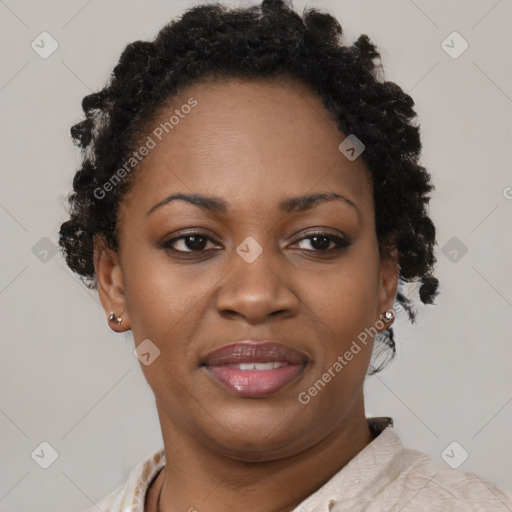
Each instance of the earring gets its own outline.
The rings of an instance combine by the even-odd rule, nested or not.
[[[384,313],[383,317],[385,321],[390,321],[394,319],[394,313],[392,310],[388,310]]]
[[[114,312],[110,312],[108,319],[110,323],[115,321],[119,327],[122,321],[122,318],[117,316]]]

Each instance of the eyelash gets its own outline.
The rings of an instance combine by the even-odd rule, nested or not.
[[[333,252],[348,248],[352,243],[350,239],[319,231],[317,231],[308,233],[308,235],[297,240],[292,244],[294,245],[304,240],[310,239],[314,237],[324,237],[329,239],[335,243],[336,247],[329,249],[323,250],[309,249],[305,249],[306,251],[323,254],[329,254]],[[204,249],[200,250],[191,250],[183,251],[175,249],[172,246],[175,242],[192,237],[198,237],[203,238],[213,243],[217,243],[213,238],[202,232],[197,231],[185,234],[166,241],[162,243],[162,248],[171,250],[180,254],[190,254],[206,252],[208,251]]]

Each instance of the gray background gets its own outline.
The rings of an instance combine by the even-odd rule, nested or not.
[[[0,70],[0,145],[1,153],[0,222],[2,237],[2,264],[0,270],[0,306],[3,334],[0,370],[0,511],[83,511],[125,481],[129,471],[162,442],[153,395],[142,375],[130,335],[114,335],[107,326],[96,292],[89,291],[69,272],[60,256],[52,253],[60,224],[66,217],[64,200],[80,158],[68,135],[70,126],[81,119],[82,96],[102,87],[125,45],[134,40],[152,38],[167,21],[193,4],[189,1],[54,0],[0,0],[1,65]],[[510,437],[512,414],[511,338],[512,322],[512,217],[511,132],[512,82],[510,61],[512,5],[510,0],[460,0],[326,1],[306,4],[327,8],[341,21],[347,43],[367,32],[380,49],[386,75],[415,98],[424,147],[422,162],[432,174],[437,189],[431,202],[431,215],[438,228],[438,275],[442,288],[436,306],[419,306],[418,322],[411,326],[403,312],[394,323],[400,349],[397,358],[383,373],[368,379],[366,387],[367,416],[390,415],[405,446],[426,452],[441,460],[442,451],[455,440],[470,454],[461,467],[512,489],[512,442]],[[42,59],[30,46],[43,30],[49,32],[60,46],[48,59]],[[446,53],[440,43],[455,30],[469,43],[469,48],[455,60]],[[30,456],[44,440],[58,451],[58,459],[45,471]],[[301,12],[307,2],[296,0],[295,9]]]

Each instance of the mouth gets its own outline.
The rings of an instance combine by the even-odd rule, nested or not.
[[[234,395],[247,398],[263,398],[275,394],[298,378],[306,366],[308,359],[303,353],[279,343],[268,341],[261,342],[245,341],[222,347],[210,353],[201,364],[213,379]]]

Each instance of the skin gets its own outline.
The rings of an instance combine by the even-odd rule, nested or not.
[[[154,394],[164,442],[167,464],[148,490],[145,512],[156,511],[156,496],[162,490],[160,511],[289,511],[314,492],[373,440],[365,417],[363,386],[371,355],[373,339],[305,406],[297,398],[325,373],[367,327],[373,326],[394,303],[398,282],[397,252],[381,259],[376,235],[371,178],[361,157],[351,162],[337,149],[344,137],[319,97],[299,83],[283,79],[273,82],[232,79],[208,84],[204,82],[185,89],[158,113],[153,129],[193,96],[199,103],[138,165],[135,183],[120,205],[118,253],[106,248],[98,237],[94,256],[99,295],[107,315],[111,310],[123,318],[118,331],[132,330],[135,346],[149,338],[162,352],[150,365],[140,366]],[[237,397],[222,387],[199,365],[203,357],[216,348],[244,339],[276,340],[306,353],[309,363],[297,379],[272,396],[256,399]],[[183,201],[173,201],[148,215],[148,211],[167,196],[177,192],[219,197],[228,202],[228,213],[209,212]],[[337,192],[356,206],[340,201],[320,202],[308,210],[285,214],[277,208],[282,199],[318,192]],[[192,227],[214,238],[197,251],[187,238],[174,242],[177,253],[161,244],[184,233]],[[310,238],[312,229],[351,239],[351,246],[327,253],[322,247],[335,248],[335,239],[320,246]],[[241,258],[235,249],[250,235],[264,250],[252,264]]]

